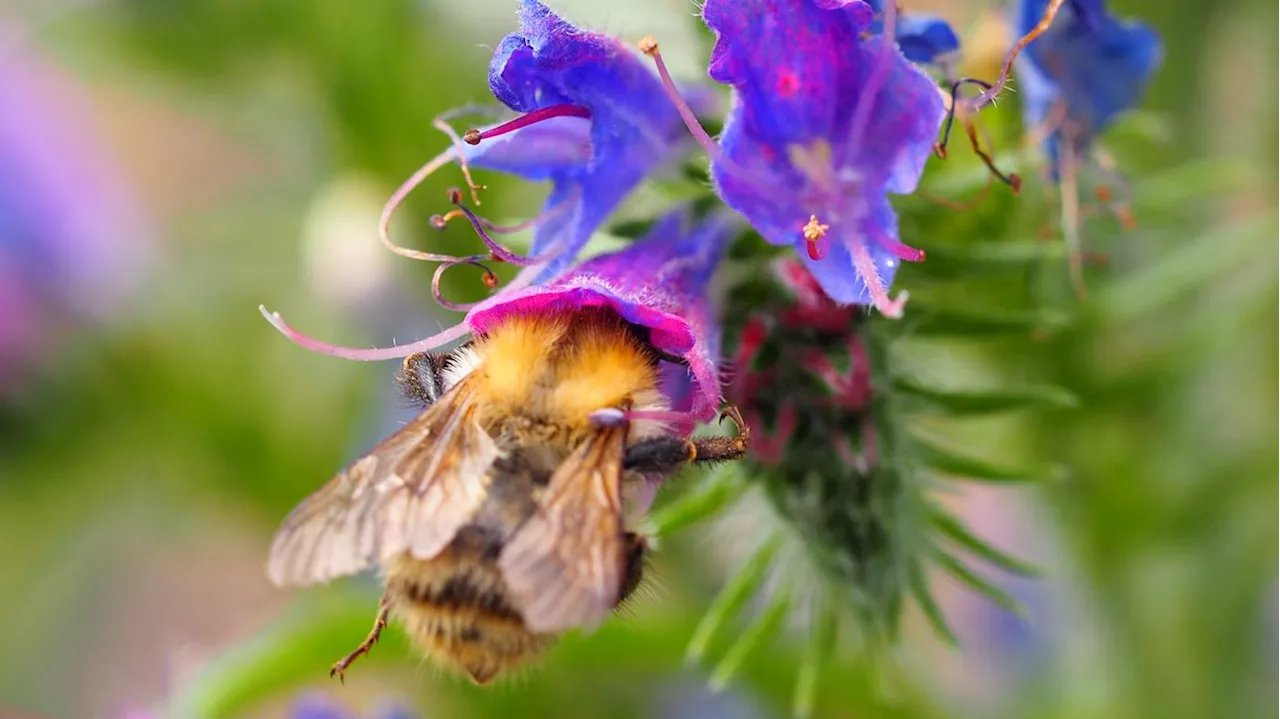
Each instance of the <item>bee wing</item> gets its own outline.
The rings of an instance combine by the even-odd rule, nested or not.
[[[499,451],[489,435],[473,421],[474,408],[464,381],[417,417],[302,502],[283,522],[275,537],[268,562],[268,576],[277,586],[315,584],[360,571],[403,550],[425,560],[441,551],[478,510],[486,494],[489,469]]]
[[[541,633],[561,632],[573,627],[594,628],[616,606],[623,578],[626,549],[623,534],[621,486],[625,428],[605,428],[593,435],[560,465],[552,476],[537,510],[501,551],[498,565],[529,630]]]

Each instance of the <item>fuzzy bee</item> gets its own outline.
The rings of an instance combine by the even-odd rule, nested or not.
[[[640,584],[647,540],[624,527],[624,495],[672,475],[688,464],[736,459],[744,455],[750,438],[740,421],[737,437],[690,438],[653,419],[600,420],[669,410],[658,380],[660,362],[673,359],[650,346],[645,329],[624,322],[609,309],[512,315],[452,354],[415,354],[405,359],[400,381],[406,394],[426,405],[421,414],[306,499],[283,521],[269,554],[268,575],[278,585],[305,586],[380,566],[386,587],[372,633],[355,651],[335,664],[331,672],[340,676],[356,658],[370,650],[390,617],[397,618],[420,649],[483,684],[538,655],[568,629],[592,630]],[[725,412],[738,423],[737,411]]]

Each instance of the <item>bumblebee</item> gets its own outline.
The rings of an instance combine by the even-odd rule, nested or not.
[[[661,363],[673,359],[650,346],[646,329],[625,322],[609,309],[512,315],[455,352],[407,356],[399,380],[404,393],[425,407],[418,416],[307,498],[283,521],[271,548],[267,572],[276,585],[305,586],[380,566],[386,587],[372,632],[359,647],[334,665],[330,674],[341,676],[355,659],[369,651],[390,619],[398,619],[419,649],[483,684],[539,655],[570,629],[592,630],[641,584],[648,541],[625,527],[624,501],[689,465],[738,459],[746,453],[750,435],[734,408],[724,413],[738,424],[738,435],[689,439],[662,421],[645,418],[611,422],[598,420],[602,410],[616,417],[654,417],[670,410],[658,378]]]

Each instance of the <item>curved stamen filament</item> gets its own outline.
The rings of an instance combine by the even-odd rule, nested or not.
[[[476,184],[471,174],[470,169],[465,157],[461,139],[450,125],[441,118],[437,118],[432,125],[449,137],[452,145],[457,152],[458,163],[475,205],[480,206],[479,190],[487,189],[486,186]]]
[[[1015,194],[1020,191],[1022,182],[1020,175],[1016,172],[1004,173],[996,166],[992,157],[982,148],[978,138],[975,124],[966,118],[963,123],[974,153],[978,155],[992,175],[1009,186]]]
[[[481,219],[469,208],[462,204],[461,192],[454,190],[450,192],[450,200],[467,219],[484,244],[491,252],[494,259],[500,261],[522,266],[544,263],[552,259],[559,254],[558,249],[544,255],[536,257],[527,257],[513,252],[493,239],[487,232]]]
[[[391,241],[389,234],[389,223],[400,203],[432,173],[461,156],[456,148],[451,147],[426,163],[397,188],[385,204],[379,219],[378,227],[379,239],[388,250],[395,254],[409,258],[437,262],[447,262],[455,260],[456,256],[424,252],[402,247]]]
[[[360,361],[376,361],[402,358],[418,352],[431,351],[464,336],[470,332],[469,326],[464,323],[460,323],[437,334],[406,345],[395,345],[384,348],[373,348],[367,349],[346,347],[328,344],[303,334],[288,325],[278,313],[269,311],[263,306],[259,306],[260,312],[273,326],[290,340],[306,349],[322,354]]]
[[[451,138],[451,147],[427,162],[416,171],[396,189],[384,205],[378,224],[379,238],[383,245],[395,254],[410,258],[436,262],[448,262],[458,258],[454,256],[423,252],[401,247],[392,242],[389,235],[389,223],[397,208],[407,196],[437,170],[451,162],[457,161],[477,205],[481,204],[475,193],[484,187],[474,183],[464,155],[464,149],[455,131],[446,122],[456,116],[495,112],[497,108],[485,106],[467,106],[441,114],[431,124]]]
[[[975,111],[994,101],[997,96],[1004,90],[1012,73],[1013,65],[1018,55],[1032,42],[1050,28],[1056,16],[1067,0],[1051,0],[1040,20],[1032,30],[1020,38],[1011,49],[1007,55],[999,76],[996,82],[984,92],[971,102],[969,109]]]
[[[945,121],[941,140],[935,144],[934,149],[936,156],[944,160],[947,156],[947,148],[955,120],[958,113],[962,112],[959,101],[958,94],[961,87],[966,84],[974,84],[986,89],[991,89],[991,84],[978,79],[965,77],[951,82],[950,92],[943,92],[943,97],[947,104]]]
[[[560,202],[537,216],[512,225],[500,225],[482,217],[477,217],[480,223],[490,234],[513,234],[533,228],[553,219],[567,210],[577,198],[576,191]],[[430,223],[437,229],[444,229],[450,221],[467,216],[460,208],[441,215],[435,215],[430,218]]]
[[[454,303],[444,298],[441,288],[441,281],[444,273],[453,267],[464,264],[473,266],[483,270],[482,281],[488,289],[493,290],[498,286],[499,279],[488,266],[480,262],[487,256],[478,256],[474,257],[463,258],[440,264],[434,272],[431,285],[433,297],[439,305],[447,309],[460,312],[465,312],[475,307],[480,302],[466,303]]]
[[[462,138],[467,144],[476,145],[483,140],[509,133],[530,125],[557,117],[576,117],[588,119],[592,117],[589,108],[573,104],[560,104],[532,111],[510,121],[484,131],[474,128],[467,130]]]
[[[965,84],[975,84],[989,89],[991,85],[983,81],[970,78],[962,78],[952,83],[949,94],[943,94],[948,102],[947,114],[941,140],[934,145],[935,154],[944,160],[947,156],[947,147],[955,119],[959,116],[960,121],[969,139],[972,150],[983,162],[993,176],[1011,187],[1015,194],[1020,191],[1022,182],[1020,175],[1012,172],[1007,174],[999,170],[991,156],[982,147],[977,134],[978,129],[975,123],[968,115],[970,111],[958,100],[958,90]],[[988,146],[993,144],[987,135]]]

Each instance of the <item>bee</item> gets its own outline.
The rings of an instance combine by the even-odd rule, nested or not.
[[[599,410],[666,411],[667,399],[660,389],[659,362],[672,359],[649,345],[646,329],[622,321],[611,309],[512,315],[458,350],[442,355],[423,353],[406,357],[399,380],[404,393],[424,405],[422,413],[305,499],[281,524],[270,551],[267,574],[279,586],[306,586],[380,566],[385,588],[372,632],[355,650],[332,666],[340,678],[353,661],[370,650],[391,618],[398,620],[419,649],[483,684],[541,654],[569,629],[592,630],[642,582],[648,540],[624,527],[624,495],[675,474],[686,465],[740,459],[747,451],[750,435],[733,407],[724,413],[738,423],[737,436],[688,439],[651,419],[603,423],[592,418]]]

